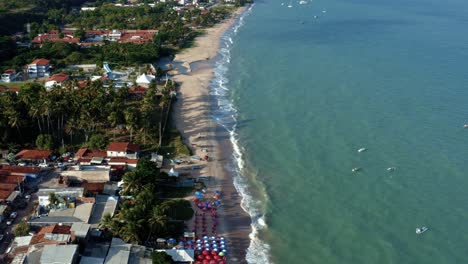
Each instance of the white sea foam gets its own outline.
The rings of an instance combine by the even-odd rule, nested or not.
[[[217,122],[229,131],[230,137],[233,147],[233,161],[227,166],[233,175],[234,185],[242,197],[241,207],[251,216],[252,222],[252,231],[249,235],[250,243],[246,256],[247,263],[270,263],[269,256],[270,246],[258,238],[259,230],[267,228],[265,217],[261,211],[261,207],[252,196],[248,189],[248,183],[246,178],[243,174],[245,173],[245,163],[243,157],[244,150],[239,143],[238,136],[236,132],[237,122],[237,110],[229,97],[229,81],[226,75],[231,59],[230,48],[234,42],[233,38],[244,24],[244,18],[252,12],[253,5],[245,12],[244,12],[230,30],[225,33],[221,40],[222,47],[219,52],[219,59],[215,62],[214,78],[212,82],[212,89],[210,93],[215,99],[217,103],[216,109],[214,109],[214,117]]]

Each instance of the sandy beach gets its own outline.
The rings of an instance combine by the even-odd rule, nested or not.
[[[207,155],[211,158],[209,162],[200,162],[202,169],[195,174],[211,177],[207,184],[207,192],[217,189],[222,191],[222,204],[218,211],[219,221],[218,234],[225,236],[228,241],[229,251],[229,263],[246,263],[245,257],[250,241],[248,236],[251,231],[250,225],[251,221],[249,216],[240,206],[241,198],[234,186],[232,176],[225,168],[227,163],[231,161],[232,155],[232,145],[230,141],[228,132],[214,121],[211,116],[210,83],[214,76],[214,61],[220,47],[220,39],[226,30],[230,28],[245,8],[239,8],[232,17],[213,27],[206,30],[205,34],[197,38],[193,47],[177,54],[172,63],[176,69],[174,80],[180,84],[180,88],[178,92],[178,99],[175,104],[173,117],[177,128],[182,134],[184,141],[192,148],[194,155],[201,157]],[[204,66],[207,64],[211,67],[204,67],[192,72],[191,64],[195,62],[203,62]],[[190,229],[191,223],[188,223]]]

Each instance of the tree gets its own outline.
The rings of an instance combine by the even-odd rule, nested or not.
[[[40,149],[51,150],[53,146],[53,139],[51,135],[49,134],[41,134],[37,136],[36,142],[36,146]]]
[[[88,144],[87,144],[89,148],[96,149],[105,149],[108,144],[108,142],[107,138],[100,134],[93,134],[90,138]]]
[[[162,252],[154,251],[151,256],[152,260],[152,264],[170,264],[174,263],[171,256],[164,252]]]
[[[151,212],[150,218],[148,220],[149,225],[152,232],[162,232],[163,230],[166,226],[168,221],[168,217],[164,214],[164,209],[160,206],[155,206]]]
[[[106,213],[102,218],[99,224],[100,229],[101,228],[104,228],[109,229],[113,231],[118,231],[114,229],[116,229],[116,225],[115,221],[112,217],[110,213]]]
[[[55,192],[51,192],[50,194],[49,192],[49,200],[50,204],[56,205],[55,204],[59,201],[57,196],[56,196]]]
[[[23,236],[27,236],[29,233],[30,228],[28,224],[24,221],[21,221],[16,227],[13,232],[13,233],[15,236],[16,237]]]

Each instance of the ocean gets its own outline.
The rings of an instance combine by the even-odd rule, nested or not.
[[[256,2],[223,37],[221,51],[216,63],[212,92],[215,103],[213,117],[230,132],[234,148],[233,159],[229,167],[235,175],[235,185],[244,196],[243,207],[252,217],[254,229],[247,257],[249,263],[318,263],[322,264],[429,263],[466,263],[468,259],[468,203],[467,186],[468,129],[462,128],[468,121],[468,12],[468,2],[460,0],[313,0],[301,6],[297,1],[275,1]],[[418,236],[415,229],[424,225],[430,229]],[[362,168],[357,172],[351,172],[356,167]],[[359,153],[360,147],[368,150]]]

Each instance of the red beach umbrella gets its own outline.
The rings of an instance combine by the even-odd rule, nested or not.
[[[203,264],[209,264],[209,260],[205,260],[207,259],[203,260]]]
[[[197,259],[201,261],[202,259],[203,261],[204,257],[203,255],[199,255],[198,254]]]
[[[205,250],[201,253],[206,256],[207,255],[210,253],[206,250]]]
[[[205,260],[210,260],[213,258],[209,255],[206,255],[205,258]]]

